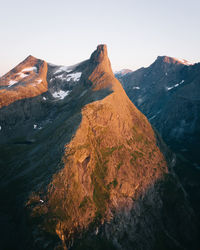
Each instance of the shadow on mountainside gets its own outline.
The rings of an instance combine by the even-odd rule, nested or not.
[[[103,249],[108,250],[113,249],[126,249],[130,250],[135,249],[139,249],[144,250],[148,249],[159,250],[180,250],[184,249],[197,250],[199,245],[197,228],[196,224],[195,217],[186,198],[184,191],[180,185],[177,185],[177,181],[176,177],[170,174],[166,174],[162,180],[157,180],[153,185],[148,187],[143,193],[138,193],[137,198],[133,200],[133,205],[131,209],[126,207],[120,207],[111,220],[106,222],[98,227],[91,225],[88,231],[73,236],[78,240],[66,242],[66,246],[71,246],[70,249],[77,250],[91,250],[95,249],[99,250]]]
[[[7,126],[5,134],[1,133],[0,152],[0,195],[2,203],[0,210],[1,232],[1,242],[0,244],[2,249],[28,249],[31,236],[27,224],[24,207],[24,204],[29,194],[40,189],[45,188],[50,181],[53,174],[63,167],[60,162],[63,154],[65,144],[69,142],[75,133],[81,121],[81,109],[87,104],[102,99],[112,92],[108,88],[93,92],[91,88],[91,83],[86,83],[80,84],[73,89],[72,95],[61,101],[54,101],[41,102],[42,96],[21,100],[4,107],[0,110],[0,114]],[[44,124],[43,129],[33,129],[36,120],[38,124]],[[12,130],[8,129],[12,126]],[[84,92],[83,96],[80,95]]]

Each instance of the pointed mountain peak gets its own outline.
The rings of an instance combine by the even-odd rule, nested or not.
[[[92,54],[90,58],[91,61],[95,63],[99,63],[108,58],[107,47],[106,45],[102,44],[103,45],[98,45],[97,48]]]
[[[89,60],[91,64],[95,67],[97,67],[99,73],[101,71],[109,73],[113,75],[113,74],[110,61],[108,57],[107,48],[108,47],[104,44],[100,44],[102,45],[98,45],[97,48],[92,54]]]
[[[25,59],[36,59],[36,57],[35,57],[31,55],[30,55]]]
[[[26,57],[22,63],[28,63],[26,62],[35,63],[39,60],[37,58],[31,55],[27,56],[29,57]]]

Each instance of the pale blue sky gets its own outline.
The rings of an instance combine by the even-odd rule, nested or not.
[[[34,56],[55,64],[72,65],[88,58],[98,44],[105,43],[108,47],[109,56],[112,64],[113,70],[118,70],[124,68],[136,69],[142,66],[147,66],[153,62],[158,55],[166,55],[186,59],[192,62],[200,62],[200,0],[97,0],[31,0],[0,0],[0,75],[4,74],[30,54]]]

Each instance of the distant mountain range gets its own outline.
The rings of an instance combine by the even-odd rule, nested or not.
[[[147,118],[135,107],[126,94],[120,83],[114,76],[108,56],[106,45],[99,45],[89,59],[73,66],[57,66],[30,56],[0,79],[0,198],[2,202],[0,209],[1,234],[0,245],[1,249],[70,249],[105,250],[118,249],[122,250],[133,249],[151,250],[198,249],[199,245],[198,216],[188,200],[188,196],[174,170],[181,166],[174,153],[169,150],[157,131],[153,129]],[[146,109],[149,120],[153,121],[164,106],[169,95],[173,99],[173,91],[187,85],[188,80],[196,78],[198,65],[184,66],[182,62],[168,63],[166,58],[159,57],[149,71],[143,68],[135,72],[121,71],[118,76],[128,94],[138,107]],[[144,88],[140,83],[147,75],[149,80],[144,80]],[[195,130],[197,121],[190,117],[194,124]],[[160,82],[160,87],[153,87],[157,84],[156,79]],[[189,150],[189,143],[183,147]],[[155,97],[159,104],[153,103]],[[162,125],[160,131],[164,135]]]
[[[125,75],[134,71],[130,70],[131,69],[122,69],[122,70],[114,72],[115,76],[118,78],[120,78]]]

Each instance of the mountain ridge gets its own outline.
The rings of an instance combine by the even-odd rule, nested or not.
[[[177,160],[178,164],[175,168],[175,171],[179,177],[182,184],[188,193],[188,196],[198,218],[200,217],[199,210],[199,204],[200,190],[199,181],[200,175],[199,171],[200,161],[198,149],[199,149],[200,133],[200,124],[199,115],[200,109],[200,101],[198,93],[200,92],[200,63],[196,63],[192,65],[174,64],[165,63],[161,60],[153,63],[148,68],[142,68],[119,79],[121,82],[127,94],[134,104],[146,115],[152,126],[156,128],[166,143],[177,155]]]
[[[135,107],[126,94],[120,83],[113,74],[105,45],[100,45],[89,59],[79,64],[74,68],[49,65],[46,79],[48,83],[48,91],[38,96],[17,101],[0,109],[2,129],[0,135],[0,158],[2,178],[0,188],[0,192],[4,205],[0,210],[5,219],[2,229],[4,244],[7,248],[14,245],[15,249],[131,249],[180,249],[184,247],[190,250],[196,243],[196,227],[194,214],[187,200],[186,195],[173,170],[176,159],[152,128],[146,117]],[[20,235],[18,246],[14,244]],[[9,236],[16,240],[8,241]]]
[[[178,64],[191,65],[191,63],[184,59],[179,59],[174,57],[166,56],[158,56],[155,62],[158,61],[160,61],[171,64]]]
[[[154,126],[161,115],[161,111],[164,110],[166,105],[171,105],[171,111],[176,107],[178,108],[178,101],[179,103],[179,109],[181,109],[181,102],[189,103],[186,105],[199,105],[194,103],[198,101],[198,90],[199,86],[198,82],[199,76],[198,71],[199,67],[199,63],[191,65],[186,65],[183,63],[169,62],[170,61],[165,62],[165,57],[157,57],[160,58],[153,62],[149,67],[145,68],[141,68],[123,77],[119,78],[123,85],[129,97],[136,105],[150,120]],[[166,141],[168,141],[170,131],[164,132],[165,125],[160,126],[159,128],[157,124],[157,128],[161,133]],[[162,123],[166,121],[170,122],[168,117],[163,115]],[[181,117],[181,112],[180,114],[180,120],[188,120],[188,118]],[[166,114],[174,114],[168,110]],[[171,124],[170,126],[166,126],[166,128],[169,127],[173,128]],[[189,116],[189,111],[188,113],[185,117]],[[196,118],[196,111],[194,115]],[[163,132],[160,130],[163,129]],[[178,137],[175,139],[179,139]],[[195,107],[192,108],[196,109]]]

